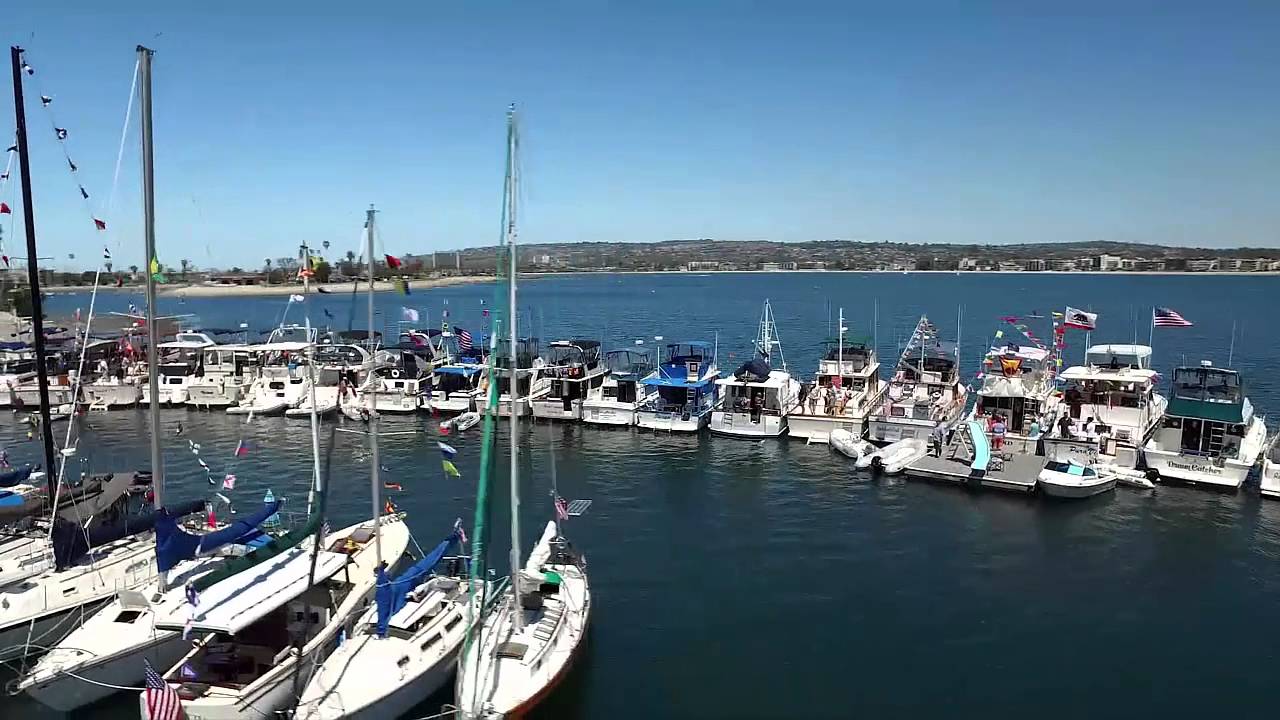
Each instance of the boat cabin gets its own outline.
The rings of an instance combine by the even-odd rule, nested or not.
[[[842,343],[830,340],[823,343],[826,347],[823,357],[819,364],[816,382],[818,388],[837,387],[856,393],[865,391],[869,385],[877,385],[879,364],[872,349],[869,344],[861,341]]]
[[[533,380],[543,365],[543,361],[540,355],[540,342],[538,338],[524,338],[517,341],[514,353],[517,379],[517,389],[520,397],[529,397]],[[499,340],[497,351],[494,355],[494,365],[497,370],[499,395],[510,395],[512,355],[510,340]]]
[[[1032,421],[1040,420],[1042,425],[1050,421],[1041,417],[1053,395],[1052,375],[1045,364],[1051,360],[1051,354],[1047,349],[1011,344],[989,350],[983,361],[982,381],[978,394],[975,416],[989,418],[998,413],[1005,417],[1010,434],[1025,436],[1030,433]]]
[[[1183,367],[1175,369],[1168,406],[1157,439],[1162,447],[1180,447],[1183,454],[1216,457],[1224,455],[1234,457],[1249,429],[1253,416],[1253,408],[1245,396],[1239,373],[1235,370],[1213,367],[1207,361],[1198,367]]]
[[[574,400],[585,399],[589,390],[599,387],[604,383],[605,369],[601,364],[600,342],[592,340],[553,341],[549,346],[549,355],[543,374],[550,378],[550,391],[546,399],[563,400],[567,404]]]
[[[638,387],[641,379],[653,372],[652,359],[648,352],[640,350],[614,350],[605,354],[604,363],[609,372],[609,377],[612,382],[607,382],[603,389],[603,400],[625,403],[636,403],[639,397]]]
[[[784,403],[794,399],[784,398],[790,376],[782,370],[771,370],[765,378],[755,379],[724,378],[716,381],[724,391],[725,412],[749,413],[753,422],[758,422],[762,415],[781,415],[790,407],[784,407]]]
[[[1093,435],[1108,435],[1118,441],[1126,443],[1140,443],[1143,439],[1151,413],[1163,411],[1155,407],[1154,386],[1157,375],[1153,370],[1122,365],[1118,368],[1072,367],[1061,373],[1059,379],[1067,384],[1062,398],[1071,421],[1088,423],[1093,420]]]
[[[642,379],[642,384],[656,388],[657,392],[648,409],[660,412],[680,413],[685,416],[692,412],[700,412],[711,409],[717,403],[718,387],[714,382],[718,374],[715,365],[715,348],[711,343],[702,341],[667,344],[663,360],[655,372]]]

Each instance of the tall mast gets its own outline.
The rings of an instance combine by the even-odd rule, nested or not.
[[[54,503],[57,495],[58,477],[54,464],[54,449],[49,402],[45,344],[36,242],[33,204],[22,78],[22,48],[12,45],[11,53],[16,127],[20,174],[24,209],[24,221],[28,260],[28,276],[31,300],[33,341],[37,358],[36,364],[39,387],[41,424],[49,502]]]
[[[843,322],[843,308],[840,307],[838,317],[838,370],[837,375],[841,377],[841,384],[843,384],[843,340],[845,329]]]
[[[309,308],[304,308],[306,336],[309,343],[308,377],[310,386],[309,395],[311,408],[310,419],[314,472],[312,489],[308,492],[307,515],[311,515],[316,494],[322,490],[319,438],[319,425],[317,405],[315,368],[316,360],[316,344],[312,339],[312,332]],[[304,294],[309,294],[310,282],[310,273],[312,269],[310,247],[304,245],[304,269],[309,272],[303,276]]]
[[[383,562],[380,533],[380,515],[382,510],[380,496],[380,466],[378,440],[378,414],[376,410],[376,399],[378,382],[377,378],[372,378],[369,385],[370,397],[370,424],[372,504],[377,566],[381,566]],[[372,351],[374,346],[373,339],[375,287],[374,286],[375,210],[372,203],[367,213],[367,227],[368,295],[368,319],[367,340]]]
[[[509,458],[510,464],[511,544],[510,557],[511,581],[515,603],[512,615],[513,625],[517,632],[523,627],[519,582],[519,574],[521,551],[519,513],[520,505],[517,431],[519,426],[518,355],[517,348],[518,328],[516,297],[517,289],[518,254],[516,249],[517,175],[516,153],[518,148],[515,108],[513,103],[508,110],[508,133],[506,187],[507,208],[506,241],[509,262],[508,311],[509,350],[511,357]]]
[[[140,108],[142,143],[142,169],[145,253],[148,344],[148,379],[150,395],[151,463],[153,478],[154,508],[163,507],[164,471],[160,442],[160,415],[159,411],[158,356],[159,333],[156,323],[156,299],[155,274],[152,270],[152,263],[156,256],[152,114],[151,62],[153,51],[138,45]],[[165,587],[162,573],[161,588]]]

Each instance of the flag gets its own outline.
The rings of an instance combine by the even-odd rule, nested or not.
[[[442,462],[442,466],[445,474],[454,477],[461,477],[461,473],[449,459],[444,459]]]
[[[156,282],[161,283],[165,283],[166,279],[162,271],[162,267],[157,258],[153,256],[150,262],[149,270],[152,279]]]
[[[26,72],[30,76],[34,76],[34,68],[25,62],[21,63],[21,69]]]
[[[455,328],[458,341],[458,347],[460,351],[469,351],[473,349],[473,343],[471,334],[463,328]]]
[[[556,515],[558,520],[563,521],[568,519],[569,515],[568,516],[567,504],[563,497],[557,495],[553,503]]]
[[[396,513],[397,509],[396,505],[389,499],[386,499],[384,506],[384,510],[386,514],[392,514]]]
[[[89,199],[89,195],[86,189],[81,185],[79,189],[83,199]]]
[[[211,505],[208,510],[207,519],[207,525],[208,529],[215,529],[217,525],[215,514]]]
[[[1190,327],[1194,324],[1187,320],[1177,312],[1171,309],[1163,307],[1155,307],[1153,310],[1153,325],[1156,327]]]
[[[78,169],[74,162],[69,159],[68,160],[69,167],[71,172],[75,173]]]
[[[109,248],[108,248],[104,246],[103,255],[104,253],[104,259],[110,260],[111,258],[111,254]]]
[[[1091,330],[1096,329],[1097,314],[1085,312],[1068,306],[1065,311],[1063,324],[1067,327],[1086,330]]]
[[[407,296],[411,294],[411,290],[410,286],[409,281],[405,279],[400,279],[396,284],[398,291],[402,294]]]
[[[145,691],[145,720],[177,720],[182,717],[181,699],[178,695],[155,670],[148,660],[144,658]]]
[[[220,500],[229,506],[232,505],[231,499],[226,496],[219,493],[215,493],[215,496]]]
[[[7,152],[16,152],[18,151],[18,147],[15,143],[14,145],[9,146],[6,151]]]
[[[1003,331],[998,329],[995,333],[995,339],[999,339],[1003,337]]]
[[[399,483],[389,482],[384,482],[384,488],[389,490],[402,491],[402,487]]]
[[[397,257],[389,254],[385,254],[384,256],[386,263],[389,268],[400,268],[402,265],[402,261]]]
[[[452,446],[442,442],[438,442],[438,446],[442,453],[445,459],[452,459],[456,456],[457,452]]]
[[[464,543],[468,542],[461,518],[455,520],[454,530],[458,537],[460,542]]]
[[[64,128],[55,128],[55,132],[58,140],[63,140],[67,139],[68,135],[68,131]]]
[[[402,307],[402,316],[403,320],[411,322],[419,322],[419,312],[415,309],[406,307]]]
[[[290,303],[299,303],[305,301],[305,296],[300,294],[291,294],[289,300]]]
[[[11,210],[9,206],[4,202],[0,202],[0,214],[11,214]]]
[[[325,317],[332,319],[334,318],[334,316],[331,311],[327,309],[323,309],[323,314],[324,312]]]
[[[238,457],[248,456],[249,450],[247,443],[243,440],[240,440],[236,449],[233,456]]]
[[[237,477],[233,474],[226,474],[223,480],[222,485],[222,489],[232,490],[234,489]]]
[[[49,96],[41,95],[40,100],[43,106],[47,107],[52,101],[52,98]]]

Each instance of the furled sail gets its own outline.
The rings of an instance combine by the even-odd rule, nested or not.
[[[221,546],[235,542],[248,535],[256,534],[258,527],[274,515],[283,506],[283,500],[265,504],[258,512],[239,519],[225,528],[201,535],[188,533],[178,526],[178,517],[162,509],[155,522],[158,569],[163,572],[170,570],[181,561],[209,553]]]
[[[56,568],[61,569],[67,567],[88,553],[89,549],[123,538],[139,534],[153,529],[160,514],[154,511],[136,515],[127,515],[112,523],[105,524],[86,530],[76,523],[61,518],[57,519],[52,532]],[[174,516],[183,516],[203,511],[205,505],[204,500],[195,500],[165,509]]]
[[[379,637],[386,637],[390,618],[406,605],[408,594],[424,580],[453,544],[461,539],[456,531],[438,545],[421,560],[403,572],[394,580],[389,580],[384,567],[377,570],[377,587],[375,595],[377,610],[377,632]]]

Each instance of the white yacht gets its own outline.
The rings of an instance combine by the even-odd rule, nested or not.
[[[1061,399],[1054,381],[1056,368],[1054,354],[1047,349],[1035,346],[1007,343],[1002,346],[992,346],[984,356],[980,386],[976,392],[976,401],[967,419],[983,422],[1000,415],[1006,422],[1006,446],[1028,452],[1035,452],[1035,440],[1032,436],[1032,424],[1036,423],[1041,435],[1051,430],[1062,408]]]
[[[1141,448],[1159,425],[1167,404],[1166,399],[1156,392],[1157,374],[1151,367],[1151,347],[1124,343],[1089,346],[1086,351],[1086,365],[1069,367],[1059,375],[1059,381],[1067,383],[1063,401],[1065,407],[1054,427],[1045,437],[1046,453],[1068,463],[1073,455],[1091,463],[1093,454],[1097,455],[1096,465],[1101,473],[1130,472],[1138,467]]]
[[[544,396],[531,400],[531,409],[534,417],[540,418],[575,421],[582,419],[584,402],[589,399],[597,399],[603,396],[602,389],[608,370],[601,362],[600,342],[592,340],[564,340],[552,342],[549,346],[549,356],[543,374],[549,378],[550,389]]]
[[[229,344],[209,347],[203,350],[201,372],[188,386],[186,403],[192,407],[208,409],[234,406],[246,397],[256,376],[255,352],[253,346],[242,344]]]
[[[121,340],[107,339],[89,339],[84,344],[86,378],[82,378],[81,393],[83,402],[93,409],[108,409],[120,407],[131,407],[138,404],[142,397],[142,375],[127,371],[121,348]]]
[[[349,403],[356,400],[357,389],[367,380],[376,369],[390,363],[383,352],[373,353],[361,345],[349,344],[322,344],[315,347],[313,355],[316,411],[317,415],[327,415],[338,410],[344,401]],[[298,405],[284,411],[287,418],[310,418],[312,406],[312,392],[308,391]]]
[[[653,372],[653,359],[647,351],[627,349],[606,352],[604,358],[604,365],[608,372],[603,381],[599,397],[588,397],[582,401],[582,420],[589,424],[620,426],[635,425],[637,409],[649,401],[655,392],[652,386],[644,385],[641,380]]]
[[[472,592],[467,574],[469,558],[445,555],[460,539],[458,530],[393,580],[383,572],[379,575],[376,607],[368,609],[348,637],[327,659],[302,690],[295,717],[301,720],[378,719],[402,717],[448,684],[456,672],[458,652],[467,634],[470,620],[480,617],[482,592]]]
[[[0,342],[0,406],[7,407],[12,403],[12,389],[36,377],[35,351],[29,344],[22,342]]]
[[[1260,492],[1263,497],[1280,498],[1280,433],[1276,433],[1269,441],[1261,462]]]
[[[353,411],[357,413],[375,410],[379,413],[398,414],[412,414],[425,406],[427,389],[432,375],[431,360],[433,355],[429,347],[410,343],[401,343],[400,347],[386,352],[391,361],[386,365],[372,370],[365,381],[356,392],[344,400],[343,412],[350,418]]]
[[[486,373],[487,363],[483,338],[478,342],[473,341],[471,334],[455,325],[451,333],[443,334],[439,342],[453,342],[453,348],[444,350],[441,354],[449,360],[437,366],[433,371],[424,408],[437,412],[453,414],[475,411],[484,403],[484,396],[487,389]]]
[[[69,366],[62,353],[49,349],[46,354],[46,369],[48,381],[47,394],[51,409],[73,403],[76,387],[74,374],[75,368]],[[41,393],[37,378],[34,374],[29,380],[12,385],[10,392],[10,405],[34,409],[41,407]]]
[[[157,356],[159,360],[159,402],[163,405],[184,405],[188,399],[188,389],[196,378],[199,371],[203,350],[216,344],[207,334],[199,332],[179,332],[174,340],[157,345]],[[150,401],[149,383],[143,383],[141,403],[146,404]]]
[[[196,581],[197,605],[168,601],[155,613],[156,628],[181,631],[186,627],[199,634],[182,657],[163,674],[163,678],[180,696],[184,717],[205,720],[273,719],[277,711],[288,708],[315,669],[337,645],[340,635],[350,636],[354,619],[371,605],[376,582],[376,548],[388,565],[395,565],[409,543],[408,531],[399,515],[383,516],[376,531],[371,520],[325,535],[322,549],[314,553],[314,542],[303,541],[247,570],[229,568]],[[146,693],[139,695],[140,710],[146,717]],[[185,597],[184,587],[170,589],[177,599]]]
[[[951,428],[962,419],[967,403],[967,391],[958,374],[958,349],[955,343],[939,340],[936,327],[922,315],[907,343],[890,380],[883,404],[870,418],[869,436],[872,441],[885,444],[908,438],[927,438],[939,423]]]
[[[1071,499],[1083,499],[1113,490],[1117,482],[1117,475],[1113,473],[1100,473],[1094,465],[1083,461],[1078,457],[1074,457],[1066,462],[1053,459],[1048,460],[1037,476],[1037,485],[1045,495],[1056,498]]]
[[[1268,439],[1264,419],[1256,415],[1248,398],[1239,371],[1213,367],[1209,361],[1203,361],[1199,367],[1181,367],[1174,370],[1171,392],[1162,422],[1142,447],[1146,466],[1166,479],[1239,489],[1263,452]]]
[[[655,371],[641,380],[641,385],[653,390],[636,409],[636,423],[638,427],[673,432],[697,432],[707,425],[713,411],[720,406],[722,400],[716,380],[720,377],[716,361],[718,348],[711,343],[699,341],[668,344],[662,361]]]
[[[762,312],[756,343],[756,356],[738,369],[732,376],[721,378],[716,381],[724,397],[722,405],[712,412],[709,427],[713,433],[742,437],[777,437],[786,433],[788,416],[799,410],[802,384],[789,373],[778,337],[770,303],[766,298]],[[781,369],[771,367],[776,357]]]
[[[841,309],[839,321],[839,336],[833,341],[827,341],[823,357],[820,361],[814,383],[806,389],[798,410],[789,416],[787,421],[790,437],[805,438],[808,442],[828,443],[833,430],[842,430],[851,434],[853,438],[862,438],[866,432],[868,415],[880,406],[886,389],[879,376],[880,365],[874,347],[866,341],[846,341],[843,313]]]
[[[531,403],[545,396],[550,392],[551,382],[544,372],[546,363],[540,354],[538,338],[525,338],[517,341],[514,355],[516,368],[515,372],[518,393],[515,411],[522,416],[531,414]],[[497,362],[495,373],[499,387],[499,401],[497,411],[499,417],[508,417],[512,411],[511,392],[510,394],[512,370],[510,366],[512,354],[506,349],[510,342],[504,339],[499,341],[499,349],[495,355]]]
[[[266,343],[250,346],[258,364],[257,376],[253,381],[241,402],[237,406],[227,407],[226,413],[235,415],[282,415],[287,409],[298,407],[310,393],[309,370],[306,366],[308,354],[315,342],[317,331],[299,326],[283,326],[273,330]]]

